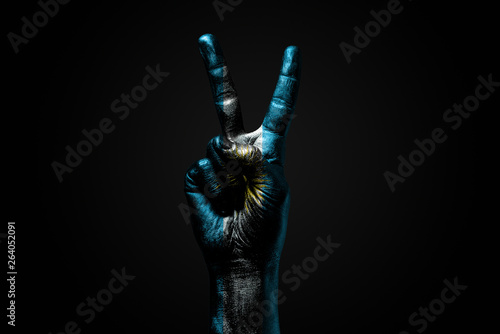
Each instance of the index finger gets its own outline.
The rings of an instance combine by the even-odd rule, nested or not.
[[[221,126],[223,134],[226,138],[231,138],[243,131],[243,124],[240,106],[236,91],[229,72],[220,46],[216,38],[210,34],[205,34],[199,38],[199,48],[207,70],[216,109]]]
[[[269,131],[285,137],[288,130],[292,114],[295,108],[300,79],[301,65],[301,57],[299,48],[295,46],[289,46],[284,52],[282,65],[277,85],[275,90],[267,113],[262,126]]]

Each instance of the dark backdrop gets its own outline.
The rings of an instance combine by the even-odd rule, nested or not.
[[[3,233],[9,220],[17,221],[17,332],[60,333],[68,321],[77,320],[83,333],[202,333],[208,330],[208,275],[199,249],[177,206],[185,201],[183,190],[184,173],[193,162],[203,157],[207,141],[220,132],[205,71],[197,46],[197,38],[208,31],[219,37],[240,97],[247,130],[259,127],[276,83],[283,50],[289,45],[300,46],[303,56],[302,79],[296,112],[287,141],[286,175],[291,188],[292,198],[286,242],[281,261],[281,273],[312,255],[318,237],[328,237],[342,246],[292,293],[288,285],[280,284],[288,299],[279,309],[282,333],[396,333],[409,329],[408,316],[441,295],[445,279],[469,286],[425,331],[429,333],[453,333],[461,329],[481,333],[493,320],[494,275],[495,215],[489,216],[496,203],[493,134],[498,130],[485,130],[498,108],[497,91],[454,132],[442,121],[444,111],[474,92],[479,74],[500,81],[498,66],[498,17],[489,1],[439,3],[420,0],[402,2],[404,9],[348,64],[339,47],[342,41],[353,44],[354,28],[371,21],[370,11],[385,9],[388,1],[338,1],[334,2],[244,1],[220,21],[211,1],[142,1],[72,2],[61,6],[58,14],[15,54],[8,40],[4,38],[5,70],[3,108],[5,136]],[[397,183],[395,192],[390,191],[382,173],[397,170],[399,154],[407,157],[415,147],[414,140],[428,138],[435,127],[445,127],[449,138],[403,183]],[[96,128],[102,118],[110,118],[117,127],[59,184],[50,163],[64,161],[66,144],[74,148],[84,138],[81,131]],[[75,312],[77,305],[107,286],[114,270],[123,268],[136,278],[88,325]],[[147,65],[171,73],[124,121],[110,110],[111,102],[141,83]],[[4,35],[21,32],[22,16],[30,17],[41,8],[34,0],[3,4]]]

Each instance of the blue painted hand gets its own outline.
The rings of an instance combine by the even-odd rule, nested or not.
[[[284,174],[285,141],[296,102],[300,73],[300,54],[297,47],[291,46],[286,49],[277,85],[268,110],[261,127],[250,133],[244,131],[239,101],[220,47],[213,35],[203,35],[199,41],[200,50],[206,66],[217,112],[222,129],[222,135],[213,138],[208,145],[206,158],[195,163],[186,174],[185,191],[189,205],[198,211],[191,218],[194,233],[204,255],[211,278],[212,299],[211,306],[211,333],[233,333],[259,302],[269,300],[272,305],[268,314],[259,326],[253,326],[253,333],[280,333],[277,318],[277,307],[273,293],[277,288],[279,260],[285,237],[289,205],[289,189]]]

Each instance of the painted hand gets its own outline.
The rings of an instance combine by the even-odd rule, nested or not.
[[[211,327],[212,333],[233,333],[258,302],[266,299],[276,300],[271,294],[278,284],[278,265],[285,237],[289,204],[289,188],[284,176],[285,140],[295,106],[300,76],[300,54],[297,47],[288,47],[285,52],[277,86],[262,125],[257,130],[248,133],[244,131],[239,101],[220,47],[213,35],[203,35],[198,42],[206,66],[217,112],[222,129],[222,135],[213,138],[208,145],[206,158],[195,163],[186,174],[185,191],[189,205],[198,212],[190,217],[196,239],[202,251],[210,273],[212,294]],[[261,324],[251,333],[278,333],[277,305]]]

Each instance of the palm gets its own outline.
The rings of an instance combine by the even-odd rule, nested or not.
[[[298,49],[290,46],[285,53],[278,84],[262,126],[254,132],[248,133],[244,132],[239,102],[221,51],[213,36],[205,35],[200,40],[200,50],[205,61],[223,134],[212,139],[207,146],[207,157],[195,163],[186,176],[186,194],[191,206],[198,210],[192,220],[194,232],[207,261],[211,263],[222,263],[244,259],[248,259],[264,262],[279,255],[283,244],[289,204],[289,190],[283,171],[285,140],[290,118],[294,108],[300,70]]]

